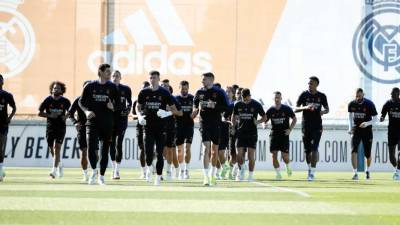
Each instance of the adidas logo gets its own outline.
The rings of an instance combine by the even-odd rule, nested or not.
[[[139,10],[128,16],[123,19],[124,30],[118,29],[104,37],[102,41],[103,45],[114,45],[114,49],[126,49],[112,52],[102,51],[95,51],[90,54],[88,58],[88,66],[92,72],[97,72],[97,67],[99,63],[106,62],[112,64],[113,68],[121,71],[121,73],[129,75],[141,75],[152,70],[159,70],[162,74],[179,75],[186,75],[201,74],[205,72],[212,71],[211,54],[205,51],[197,51],[193,42],[182,21],[170,0],[145,0],[146,4],[152,16],[159,26],[159,32],[158,34],[143,10]],[[163,41],[160,37],[164,37]]]

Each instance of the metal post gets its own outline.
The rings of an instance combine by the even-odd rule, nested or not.
[[[372,86],[372,80],[366,77],[362,74],[360,74],[361,76],[360,80],[361,86],[363,89],[366,97],[370,99],[372,98],[373,91]],[[358,150],[358,166],[357,170],[360,172],[365,171],[365,157],[364,148],[362,143],[360,143]],[[367,0],[364,1],[362,17],[365,18],[365,17],[373,12],[372,8],[373,4],[373,1]],[[366,60],[368,61],[366,69],[367,69],[369,73],[372,73],[372,64],[371,62],[372,60],[370,55],[366,54]],[[367,44],[364,44],[365,52],[368,52],[367,48]]]

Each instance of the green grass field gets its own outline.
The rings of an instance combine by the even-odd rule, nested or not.
[[[111,181],[107,175],[106,186],[91,186],[81,183],[80,169],[65,169],[65,176],[61,179],[50,180],[47,176],[49,169],[27,168],[8,168],[6,180],[0,184],[0,224],[86,224],[138,224],[142,225],[149,224],[165,225],[170,224],[200,225],[213,224],[227,224],[231,225],[242,224],[250,225],[261,224],[303,225],[320,224],[376,224],[383,225],[400,224],[400,182],[393,182],[391,173],[372,173],[372,180],[366,181],[362,173],[358,182],[351,181],[351,173],[336,173],[318,172],[316,182],[305,182],[306,172],[295,173],[290,179],[274,182],[274,172],[255,172],[256,182],[250,183],[246,182],[220,181],[217,187],[205,187],[201,185],[202,178],[200,170],[191,172],[192,179],[188,181],[177,181],[163,182],[161,187],[155,187],[139,179],[139,170],[121,170],[121,181]]]

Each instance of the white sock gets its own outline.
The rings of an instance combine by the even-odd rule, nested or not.
[[[184,166],[184,170],[188,170],[189,168],[189,163],[185,163]]]
[[[254,171],[249,171],[249,177],[253,177]]]
[[[56,167],[53,166],[51,172],[54,173],[56,172]]]
[[[311,174],[314,175],[316,170],[315,166],[314,168],[312,167],[311,167]]]
[[[212,167],[211,172],[211,176],[214,176],[212,177],[216,176],[216,174],[217,168],[213,166]]]
[[[357,174],[357,169],[353,169],[354,174]]]
[[[217,168],[217,174],[220,174],[221,168]]]
[[[237,172],[240,168],[239,169],[239,165],[237,162],[234,166],[234,171]]]
[[[180,170],[182,170],[182,171],[186,169],[183,167],[185,167],[184,163],[180,163],[179,166]]]
[[[277,175],[280,174],[280,168],[275,168],[275,171]]]
[[[152,166],[148,166],[147,168],[147,172],[151,175],[153,172],[153,167]]]
[[[366,171],[367,172],[371,171],[370,170],[370,167],[368,165]]]
[[[83,174],[86,175],[87,175],[87,169],[85,170],[83,170]]]
[[[172,165],[168,163],[167,164],[167,171],[171,171],[171,167]]]
[[[143,175],[146,171],[146,167],[141,167],[141,168]]]
[[[116,163],[115,166],[115,170],[118,171],[119,171],[120,165],[120,163]]]
[[[99,178],[100,179],[104,180],[104,176],[102,175],[100,175]]]
[[[311,169],[311,164],[308,164],[308,169],[311,170],[312,168]]]
[[[112,161],[112,169],[114,170],[116,167],[116,161]]]
[[[208,173],[209,169],[208,168],[204,168],[203,171],[203,175],[206,177],[208,177]]]
[[[96,174],[97,176],[97,169],[92,169],[92,174]]]

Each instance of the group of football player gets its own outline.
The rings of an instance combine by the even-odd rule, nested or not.
[[[277,179],[282,179],[279,162],[282,158],[288,177],[292,175],[289,156],[289,139],[297,121],[295,113],[302,112],[302,138],[308,170],[307,180],[313,182],[319,158],[318,148],[323,130],[322,116],[330,111],[326,95],[318,91],[319,79],[314,76],[309,78],[308,89],[302,92],[293,108],[282,103],[282,93],[278,91],[273,92],[274,104],[265,110],[261,103],[252,98],[250,89],[232,85],[223,89],[219,83],[215,83],[215,75],[210,72],[202,74],[202,86],[192,96],[189,92],[189,82],[184,80],[179,83],[179,92],[175,97],[168,79],[161,80],[159,71],[149,71],[149,80],[143,82],[136,101],[132,102],[132,92],[128,85],[121,84],[121,72],[111,70],[110,64],[101,64],[98,68],[98,80],[84,82],[82,94],[71,103],[64,95],[66,91],[66,85],[59,81],[52,82],[49,87],[50,94],[39,106],[39,116],[47,119],[46,138],[53,161],[52,169],[49,174],[51,178],[62,177],[63,173],[60,151],[66,132],[66,119],[70,119],[76,128],[78,141],[81,152],[81,165],[83,172],[83,180],[89,184],[105,184],[105,173],[111,157],[112,165],[112,179],[120,179],[120,172],[123,150],[123,141],[128,125],[128,119],[130,115],[136,120],[136,137],[140,152],[141,178],[158,185],[164,180],[179,179],[189,179],[189,172],[191,156],[191,147],[195,126],[195,118],[199,116],[198,120],[202,143],[203,181],[204,186],[216,186],[217,180],[226,179],[241,181],[246,180],[250,182],[254,180],[255,158],[259,126],[265,127],[270,121],[270,150]],[[365,98],[363,90],[359,87],[355,94],[355,99],[348,104],[349,120],[349,133],[352,139],[352,164],[354,172],[352,180],[359,180],[357,169],[358,165],[357,158],[359,143],[363,144],[366,161],[366,179],[370,179],[371,153],[373,134],[373,125],[378,122],[377,111],[373,102]],[[388,140],[390,161],[394,168],[393,180],[400,180],[400,153],[396,156],[396,147],[400,146],[400,107],[399,88],[393,88],[390,99],[383,106],[380,121],[383,122],[389,115]],[[16,112],[16,106],[12,94],[3,89],[4,79],[0,76],[0,182],[5,176],[3,165],[9,124]],[[8,114],[8,106],[12,107],[12,112]],[[167,164],[163,174],[165,160]],[[92,170],[88,173],[88,164]]]

